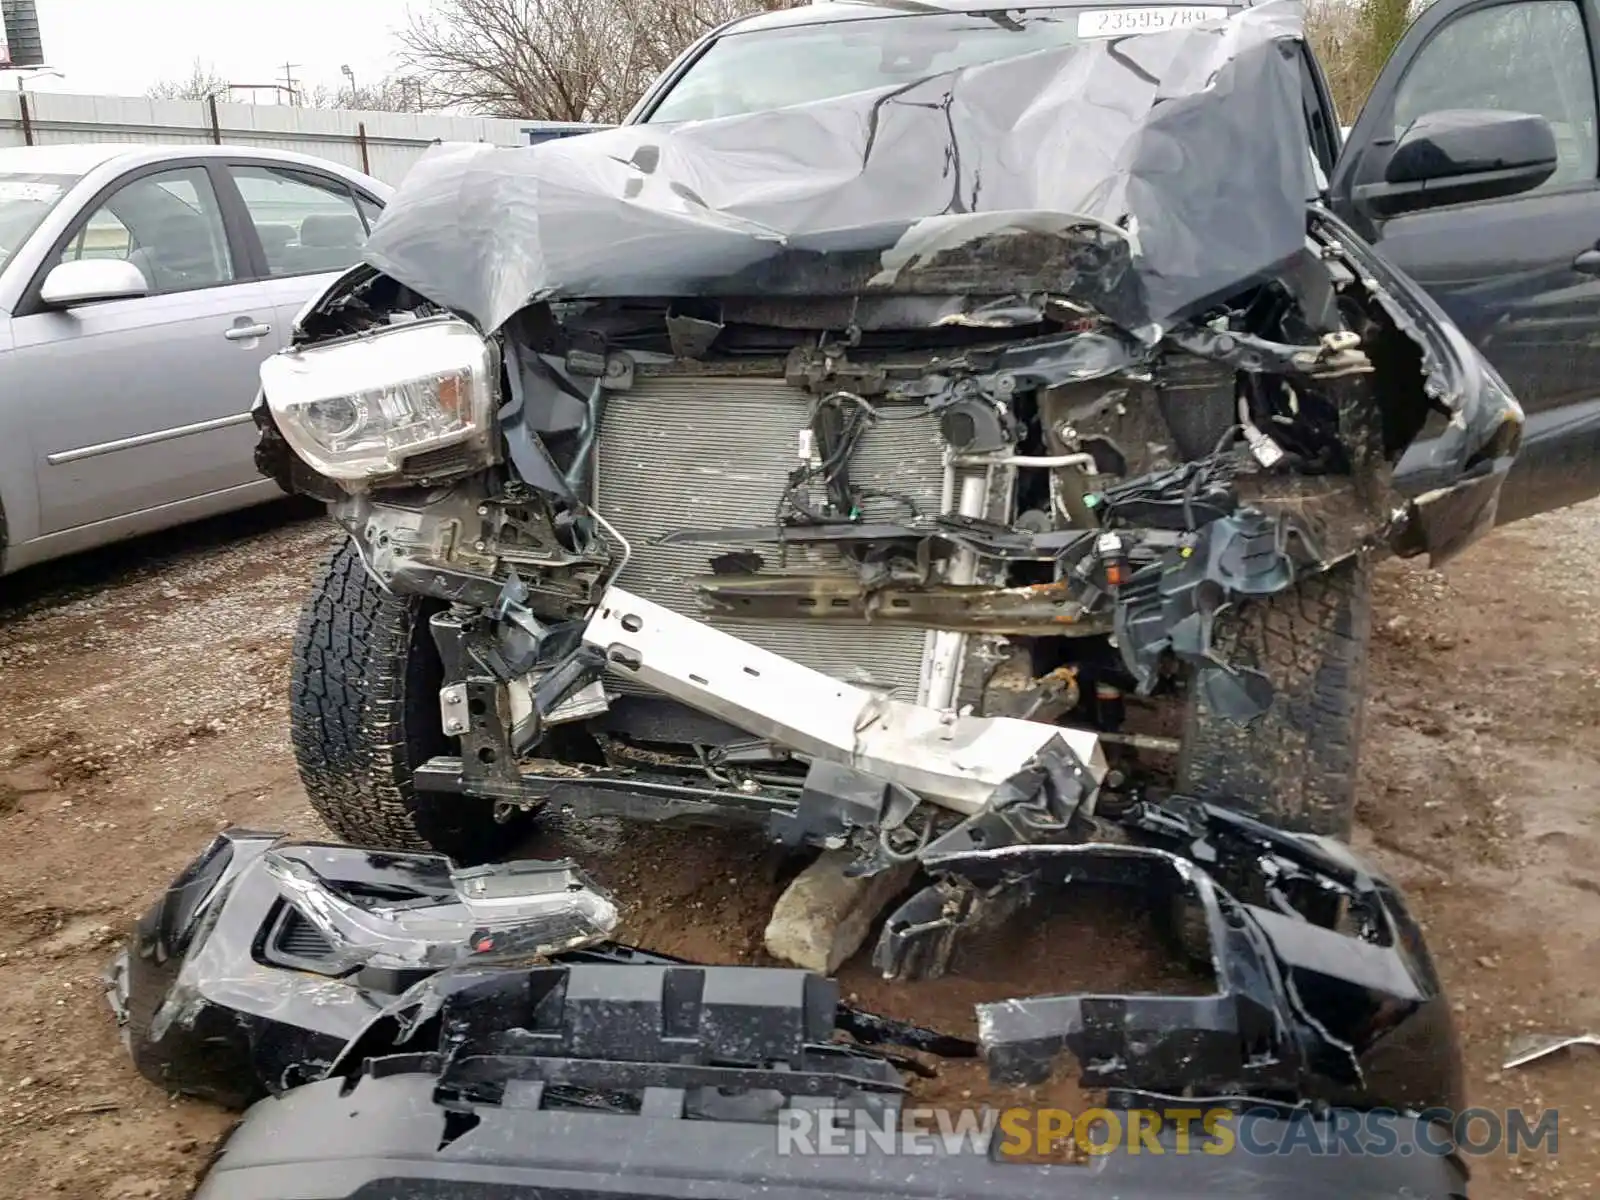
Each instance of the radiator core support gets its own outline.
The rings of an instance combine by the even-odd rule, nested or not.
[[[607,591],[585,629],[584,642],[604,651],[611,667],[657,691],[808,757],[839,763],[898,784],[929,801],[968,816],[981,810],[1000,786],[1015,776],[1053,740],[1062,739],[1099,784],[1107,769],[1097,734],[1006,717],[976,717],[897,700],[835,679],[614,586]]]
[[[736,550],[760,557],[762,576],[805,575],[856,581],[858,569],[831,546],[722,546],[715,549],[660,540],[688,525],[715,529],[771,526],[791,473],[802,460],[816,397],[779,377],[705,371],[684,372],[672,364],[635,363],[630,386],[611,392],[600,424],[593,465],[594,507],[632,547],[628,562],[616,582],[630,591],[683,616],[697,617],[735,636],[836,678],[890,692],[900,699],[929,701],[928,678],[934,659],[933,636],[907,626],[844,622],[824,631],[810,621],[750,620],[706,612],[697,597],[695,581],[711,572],[711,556]],[[851,475],[896,498],[871,500],[868,515],[904,518],[912,511],[930,515],[953,513],[959,499],[936,418],[923,404],[879,400],[883,417],[863,432],[851,462]],[[630,693],[643,690],[638,681],[612,671],[607,686]]]

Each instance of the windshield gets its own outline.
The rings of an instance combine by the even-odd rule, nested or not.
[[[1084,41],[1173,28],[1227,15],[1228,6],[1163,6],[1154,7],[1009,9],[975,13],[938,12],[736,32],[721,37],[693,63],[646,119],[647,123],[665,123],[733,116],[807,103],[918,80],[933,75]]]
[[[13,252],[19,248],[45,218],[60,199],[77,181],[77,176],[28,173],[0,172],[0,269],[4,268]]]

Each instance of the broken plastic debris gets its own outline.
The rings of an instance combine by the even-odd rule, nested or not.
[[[1508,1070],[1526,1066],[1570,1048],[1581,1046],[1600,1048],[1600,1034],[1589,1033],[1569,1036],[1556,1036],[1544,1034],[1525,1035],[1513,1041],[1511,1057],[1503,1064],[1503,1069]]]
[[[619,918],[615,903],[570,862],[515,862],[451,873],[457,896],[436,904],[361,904],[333,889],[314,869],[287,850],[271,850],[263,857],[263,865],[294,905],[350,965],[373,964],[407,967],[445,967],[468,956],[545,954],[600,942],[612,932]]]

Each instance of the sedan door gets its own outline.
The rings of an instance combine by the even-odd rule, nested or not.
[[[357,262],[371,226],[381,210],[379,202],[337,176],[299,164],[234,161],[227,168],[258,244],[251,251],[258,255],[256,271],[265,279],[277,323],[286,339],[293,321],[307,302],[320,294],[342,273]]]
[[[1386,65],[1340,159],[1331,188],[1335,206],[1396,265],[1422,285],[1502,374],[1528,414],[1524,445],[1502,494],[1499,517],[1502,523],[1600,494],[1600,153],[1595,74],[1596,14],[1592,0],[1439,0],[1419,17]],[[1415,120],[1450,109],[1533,113],[1548,119],[1556,134],[1558,165],[1555,174],[1534,190],[1503,198],[1462,203],[1382,219],[1362,203],[1362,187],[1381,184],[1398,139]]]
[[[277,345],[267,285],[249,278],[236,223],[227,221],[206,165],[193,160],[136,169],[99,193],[52,250],[14,318],[10,380],[24,400],[36,459],[41,533],[51,534],[260,483],[253,466],[254,431],[249,418],[260,363]],[[51,311],[39,298],[43,277],[60,261],[98,257],[121,258],[140,267],[150,294]]]

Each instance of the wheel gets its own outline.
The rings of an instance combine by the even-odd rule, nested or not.
[[[496,821],[492,802],[446,793],[418,792],[412,781],[415,768],[436,755],[455,753],[454,743],[442,733],[438,699],[443,669],[427,625],[432,608],[419,598],[388,593],[369,576],[353,544],[347,541],[332,553],[323,566],[304,605],[294,643],[291,676],[291,736],[300,776],[313,808],[339,836],[356,845],[390,849],[439,851],[467,866],[504,854],[532,817],[521,813],[506,822]]]
[[[1371,565],[1359,558],[1302,581],[1279,595],[1245,604],[1220,619],[1213,640],[1226,662],[1265,671],[1276,691],[1269,710],[1246,726],[1237,725],[1210,712],[1193,689],[1189,695],[1178,775],[1178,792],[1247,814],[1283,829],[1348,838],[1353,825],[1357,771],[1364,715],[1371,614]]]

